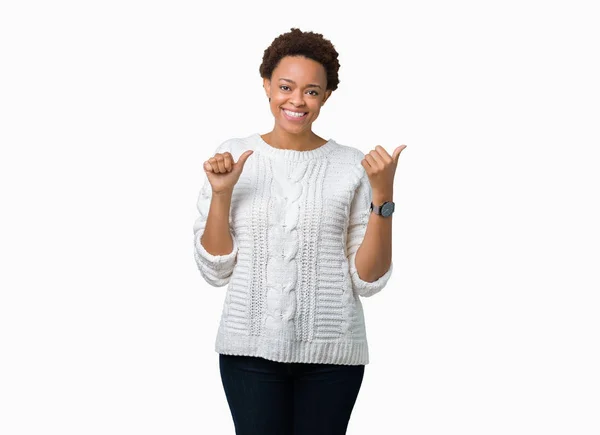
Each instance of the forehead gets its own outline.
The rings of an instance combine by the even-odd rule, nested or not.
[[[274,80],[283,77],[297,81],[303,81],[315,83],[324,82],[326,79],[326,72],[324,67],[319,62],[300,56],[287,56],[282,58],[278,65],[273,72]]]

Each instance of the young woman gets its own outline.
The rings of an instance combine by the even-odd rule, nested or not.
[[[198,199],[199,216],[194,225],[196,262],[203,278],[215,287],[228,285],[215,347],[218,353],[222,382],[238,435],[345,434],[369,359],[366,331],[360,297],[370,297],[384,288],[392,273],[392,242],[393,182],[400,153],[406,146],[397,147],[391,155],[379,144],[366,155],[356,148],[323,138],[313,132],[312,125],[338,84],[338,54],[331,42],[320,34],[292,28],[290,32],[278,36],[266,50],[259,70],[274,119],[273,131],[225,140],[203,165],[206,178]],[[252,107],[240,106],[231,109],[242,114]]]

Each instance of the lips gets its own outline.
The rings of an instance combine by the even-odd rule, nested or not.
[[[295,110],[284,108],[282,108],[282,110],[286,110],[290,112],[299,113],[306,113],[306,112]]]
[[[284,116],[287,120],[294,121],[301,121],[305,119],[306,119],[308,113],[307,112],[291,111],[289,112],[300,113],[304,113],[304,115],[302,116],[295,116],[287,114],[285,111],[289,109],[282,109],[282,112]]]

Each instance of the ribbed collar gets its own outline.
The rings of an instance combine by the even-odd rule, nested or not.
[[[326,143],[315,149],[304,151],[292,150],[275,148],[264,141],[259,133],[255,133],[252,137],[256,143],[256,149],[262,154],[272,158],[296,161],[305,161],[305,160],[322,158],[326,156],[337,146],[333,139],[329,139]]]

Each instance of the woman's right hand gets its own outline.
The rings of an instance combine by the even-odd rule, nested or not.
[[[235,163],[230,152],[218,153],[204,162],[203,167],[206,174],[211,185],[213,194],[220,194],[232,192],[235,185],[238,181],[241,174],[247,158],[253,153],[253,150],[246,150]]]

